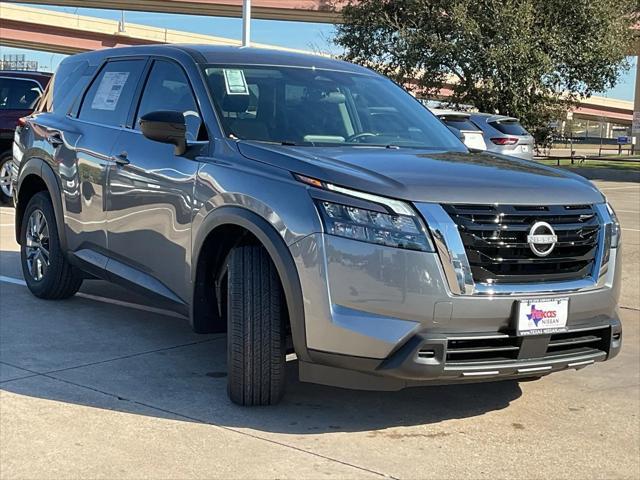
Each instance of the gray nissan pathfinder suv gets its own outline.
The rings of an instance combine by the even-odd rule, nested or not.
[[[98,51],[69,57],[62,63],[38,109],[16,133],[14,191],[17,236],[25,279],[30,290],[41,299],[61,299],[74,295],[85,278],[102,278],[147,294],[157,304],[188,316],[195,332],[228,332],[228,395],[241,405],[274,404],[284,394],[286,354],[297,355],[300,380],[351,388],[393,390],[415,385],[539,377],[560,370],[577,369],[614,357],[621,347],[621,326],[616,307],[620,284],[620,225],[603,195],[589,182],[576,175],[531,162],[490,153],[471,153],[435,116],[393,82],[365,68],[323,57],[264,50],[203,46],[148,46]]]

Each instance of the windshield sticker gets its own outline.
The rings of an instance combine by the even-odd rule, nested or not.
[[[229,95],[249,95],[249,91],[247,83],[244,74],[243,70],[237,69],[223,69],[226,89],[226,93]]]
[[[113,111],[116,109],[118,101],[122,93],[125,84],[129,76],[129,72],[106,72],[101,81],[91,105],[91,108],[95,110],[102,110]]]

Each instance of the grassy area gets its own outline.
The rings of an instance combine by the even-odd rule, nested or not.
[[[561,159],[559,165],[563,167],[597,168],[607,168],[625,170],[631,169],[632,170],[640,171],[640,161],[629,161],[617,160],[613,161],[601,160],[594,160],[586,159],[583,163],[579,163],[579,160],[575,159],[573,166],[570,159]],[[538,162],[548,165],[557,166],[559,161],[555,159],[537,159]],[[613,158],[619,158],[618,156]]]

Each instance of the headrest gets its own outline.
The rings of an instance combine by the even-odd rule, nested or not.
[[[246,112],[249,106],[250,100],[250,95],[232,95],[226,94],[223,99],[221,107],[223,111],[230,112],[241,113]]]
[[[319,101],[323,103],[337,104],[346,103],[346,98],[344,94],[340,92],[334,91],[330,92],[329,92]]]

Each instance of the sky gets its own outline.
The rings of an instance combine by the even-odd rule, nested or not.
[[[339,52],[338,47],[330,43],[334,30],[334,25],[297,22],[253,20],[251,29],[252,33],[252,41],[256,42],[306,50],[319,50],[335,53]],[[140,12],[125,12],[125,18],[127,22],[229,38],[241,40],[241,19],[234,18],[209,17],[186,15],[163,14]],[[632,69],[621,74],[618,84],[611,90],[596,95],[623,100],[633,101],[635,82],[635,68],[637,57],[631,57]],[[22,53],[26,54],[29,60],[39,61],[40,69],[53,72],[65,55],[4,47],[0,47],[0,55]],[[47,9],[116,20],[120,20],[121,11],[66,7],[42,6]]]

